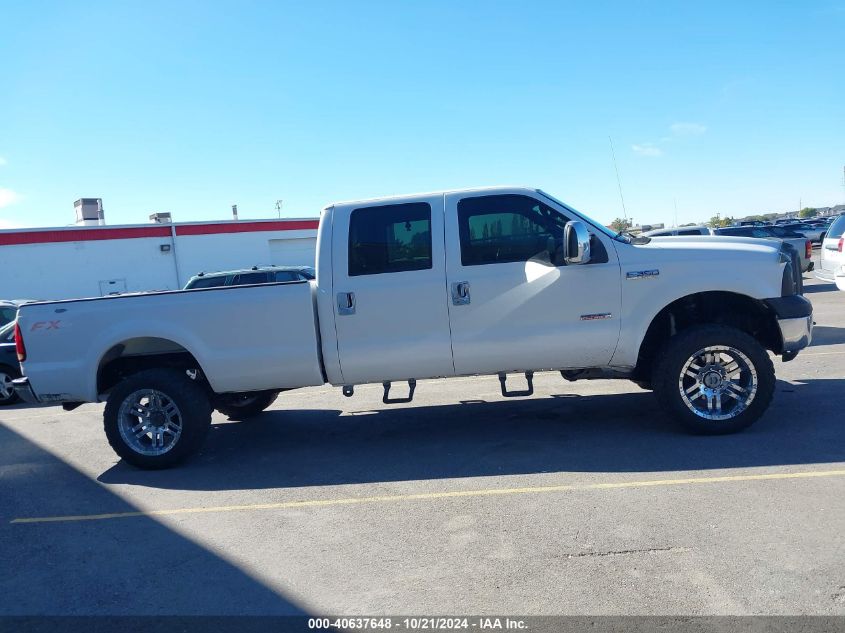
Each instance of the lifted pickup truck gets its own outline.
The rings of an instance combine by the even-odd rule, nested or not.
[[[383,382],[385,403],[411,401],[418,379],[485,374],[498,375],[504,396],[531,396],[534,371],[559,370],[565,378],[627,378],[654,392],[667,412],[693,432],[713,434],[742,430],[764,414],[773,394],[776,377],[767,349],[788,361],[811,342],[812,306],[801,294],[800,272],[789,252],[772,241],[732,237],[637,238],[612,232],[538,189],[486,188],[334,204],[322,212],[318,237],[317,280],[28,304],[19,310],[16,340],[24,377],[15,382],[16,391],[27,401],[63,403],[67,410],[83,402],[105,401],[104,428],[111,446],[125,460],[145,469],[172,465],[197,449],[207,433],[213,408],[235,419],[258,414],[284,390],[330,383],[352,396],[356,384]],[[525,374],[528,389],[510,390],[506,379],[513,373]],[[391,382],[408,382],[408,392],[397,398],[390,395]]]

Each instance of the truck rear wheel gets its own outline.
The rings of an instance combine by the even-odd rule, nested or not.
[[[215,403],[215,409],[232,420],[244,420],[256,416],[273,404],[279,395],[280,391],[264,391],[260,392],[249,392],[220,395]]]
[[[731,433],[747,428],[765,412],[771,402],[775,385],[774,367],[765,349],[752,337],[736,328],[720,325],[702,325],[685,330],[669,340],[659,355],[654,370],[652,381],[655,393],[663,409],[692,432],[711,435]]]
[[[110,394],[104,412],[104,429],[111,447],[124,460],[142,469],[160,469],[175,465],[199,449],[209,429],[211,420],[211,407],[208,395],[201,385],[187,376],[185,372],[174,369],[152,369],[140,372],[121,382]]]

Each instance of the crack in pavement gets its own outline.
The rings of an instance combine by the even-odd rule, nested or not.
[[[566,554],[567,559],[576,558],[599,557],[620,556],[634,554],[642,554],[640,553],[650,554],[670,552],[674,552],[678,553],[691,551],[691,548],[683,547],[666,547],[662,548],[650,548],[640,549],[620,550],[600,552],[586,552],[574,554]]]

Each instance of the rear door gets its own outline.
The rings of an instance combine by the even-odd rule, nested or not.
[[[562,240],[563,227],[568,220],[580,218],[546,200],[527,195],[502,194],[490,195],[448,194],[446,200],[448,274],[453,355],[456,373],[460,375],[547,369],[599,367],[609,363],[619,338],[621,319],[621,287],[619,263],[610,237],[591,226],[593,262],[583,265],[554,264],[551,253]]]
[[[839,247],[839,242],[845,231],[845,216],[839,216],[831,225],[824,237],[822,244],[820,255],[820,271],[821,275],[832,280],[834,275],[835,269],[840,265],[842,256]]]
[[[341,373],[344,383],[349,384],[453,375],[446,288],[443,216],[443,194],[419,198],[410,202],[336,206],[333,211],[332,246],[333,305]]]

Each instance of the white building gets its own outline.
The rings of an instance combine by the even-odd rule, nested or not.
[[[60,299],[103,296],[108,293],[179,289],[197,272],[244,268],[256,265],[314,265],[318,220],[314,218],[176,223],[157,223],[138,225],[102,226],[102,204],[92,206],[100,216],[87,220],[78,214],[78,225],[73,227],[0,230],[0,299]]]

